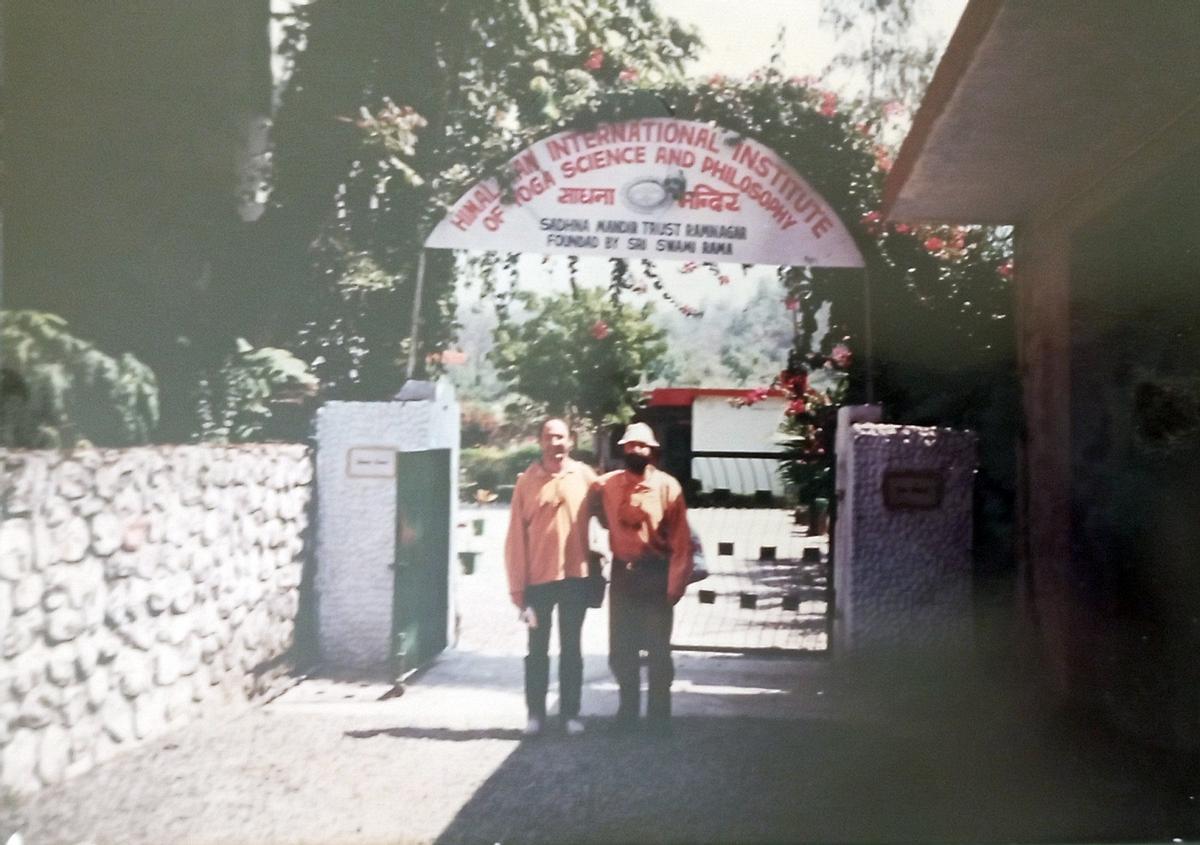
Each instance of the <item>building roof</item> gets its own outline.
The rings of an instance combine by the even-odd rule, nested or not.
[[[1200,123],[1200,2],[1187,0],[970,0],[942,59],[885,186],[883,212],[888,219],[921,222],[1012,224],[1071,202],[1156,144],[1195,144]]]

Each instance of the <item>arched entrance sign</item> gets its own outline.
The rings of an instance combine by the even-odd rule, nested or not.
[[[758,142],[712,124],[667,118],[647,118],[558,133],[535,143],[508,161],[511,181],[506,198],[497,177],[474,185],[454,204],[426,241],[426,247],[650,259],[823,267],[863,268],[863,259],[851,235],[828,203],[780,156]]]

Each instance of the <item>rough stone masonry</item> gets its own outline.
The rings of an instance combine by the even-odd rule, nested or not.
[[[275,444],[234,447],[187,446],[61,451],[0,451],[0,787],[22,794],[79,774],[123,749],[135,746],[210,709],[242,702],[265,691],[273,676],[262,669],[288,653],[294,641],[313,472],[310,451],[302,445]]]

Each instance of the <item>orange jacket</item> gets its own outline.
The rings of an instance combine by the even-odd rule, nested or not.
[[[596,479],[596,473],[587,465],[567,458],[560,473],[551,475],[538,460],[518,476],[514,491],[505,548],[505,560],[510,590],[514,604],[523,608],[525,588],[529,586],[588,575],[587,554],[588,546],[587,523],[590,515],[586,507],[589,490]]]
[[[681,485],[671,476],[650,464],[642,477],[623,469],[599,477],[595,487],[614,558],[623,561],[668,560],[668,596],[676,602],[685,592],[693,566],[692,540]]]

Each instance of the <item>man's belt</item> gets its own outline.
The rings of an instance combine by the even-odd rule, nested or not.
[[[644,572],[648,573],[663,572],[667,570],[669,563],[668,559],[659,557],[649,557],[636,560],[628,560],[614,557],[612,566],[616,569],[622,569],[633,572]]]

